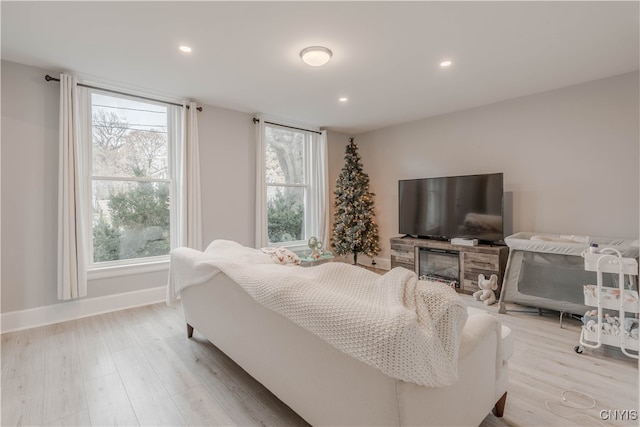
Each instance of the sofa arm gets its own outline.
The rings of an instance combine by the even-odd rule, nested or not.
[[[482,310],[475,311],[469,310],[470,314],[463,329],[458,358],[458,382],[446,387],[432,388],[420,386],[413,383],[397,380],[397,390],[400,425],[460,426],[465,425],[479,425],[490,412],[504,391],[497,383],[499,376],[507,367],[502,365],[501,344],[501,323],[498,319]],[[500,370],[492,371],[490,367],[492,362],[500,365]]]
[[[502,368],[503,363],[502,344],[502,326],[500,320],[485,312],[474,314],[469,316],[462,332],[462,336],[459,354],[459,360],[463,359],[474,352],[474,350],[484,342],[489,335],[495,334],[497,343],[496,354],[496,373],[498,374]]]

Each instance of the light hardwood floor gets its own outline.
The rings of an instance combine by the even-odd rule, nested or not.
[[[181,308],[157,304],[148,306],[2,335],[1,425],[295,425],[308,425],[301,418],[253,379],[196,331],[193,339],[187,339]],[[601,420],[600,410],[638,410],[638,364],[614,348],[587,350],[581,356],[575,353],[580,327],[578,320],[566,320],[560,329],[557,314],[542,315],[512,312],[499,316],[495,305],[487,308],[512,329],[515,340],[515,350],[510,362],[510,383],[504,418],[487,415],[481,426],[546,426],[637,425],[637,421]],[[592,395],[596,402],[595,408],[583,410],[563,406],[561,393],[566,389]],[[574,393],[566,393],[570,406],[587,406],[592,402]],[[468,296],[462,296],[469,305],[486,308]]]

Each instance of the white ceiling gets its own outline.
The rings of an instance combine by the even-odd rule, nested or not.
[[[353,134],[637,70],[639,66],[639,2],[202,2],[1,2],[2,59],[59,71],[70,71],[96,80],[251,113],[258,113]],[[327,66],[316,68],[301,63],[299,51],[310,45],[324,45],[335,53]],[[184,55],[176,49],[181,42],[193,47],[192,55]],[[455,63],[446,71],[437,64],[448,58]],[[344,105],[338,102],[340,95],[350,98]]]

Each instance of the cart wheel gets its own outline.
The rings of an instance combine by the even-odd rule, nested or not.
[[[583,347],[580,345],[576,346],[575,345],[574,349],[576,353],[581,354],[583,353]]]

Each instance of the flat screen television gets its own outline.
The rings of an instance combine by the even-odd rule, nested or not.
[[[399,233],[418,237],[448,240],[455,238],[474,238],[483,243],[501,243],[503,239],[503,173],[399,180]]]

